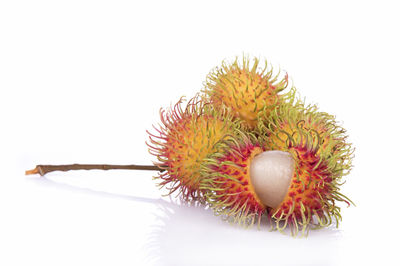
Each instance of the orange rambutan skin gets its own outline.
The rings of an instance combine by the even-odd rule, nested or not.
[[[224,106],[231,108],[234,117],[245,121],[247,126],[251,129],[257,125],[257,119],[259,112],[266,108],[267,112],[280,102],[281,97],[278,93],[287,87],[288,83],[288,78],[287,74],[282,80],[277,81],[277,77],[272,77],[272,71],[265,73],[266,67],[262,70],[258,69],[259,61],[256,57],[251,68],[248,58],[244,58],[242,64],[239,64],[237,59],[233,64],[229,65],[223,64],[221,68],[209,74],[206,84],[206,92],[212,104],[217,107]]]
[[[160,129],[156,129],[158,136],[148,132],[150,136],[150,152],[157,157],[158,161],[157,165],[166,170],[157,177],[162,180],[159,185],[164,186],[168,185],[171,193],[178,190],[185,200],[201,200],[202,191],[199,187],[199,183],[201,178],[199,170],[201,162],[211,153],[215,150],[214,145],[226,135],[231,132],[233,125],[230,121],[224,120],[223,116],[215,112],[196,98],[189,101],[185,111],[181,108],[182,101],[178,102],[173,109],[168,112],[161,111],[161,124]]]

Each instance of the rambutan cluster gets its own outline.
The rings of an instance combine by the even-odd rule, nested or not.
[[[159,185],[167,187],[171,193],[177,191],[186,201],[198,201],[207,205],[227,220],[247,226],[260,222],[264,216],[273,228],[281,231],[288,226],[294,235],[299,232],[306,233],[308,229],[329,226],[333,220],[338,224],[341,219],[340,208],[336,203],[342,201],[350,204],[350,200],[340,192],[342,177],[348,174],[351,168],[353,150],[347,140],[344,129],[338,125],[333,116],[319,111],[315,105],[306,105],[296,97],[295,88],[288,88],[288,75],[273,74],[273,70],[256,58],[243,57],[241,61],[237,59],[232,63],[223,63],[221,67],[215,69],[208,75],[202,93],[187,102],[182,99],[173,107],[166,111],[160,110],[161,124],[149,138],[150,152],[157,157],[157,165],[164,170],[155,178],[160,180]],[[259,193],[260,189],[255,186],[251,171],[252,163],[257,156],[268,151],[284,151],[294,162],[287,190],[279,204],[269,204]]]

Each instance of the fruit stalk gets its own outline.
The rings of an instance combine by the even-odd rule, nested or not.
[[[39,174],[42,176],[50,172],[57,171],[83,170],[112,170],[116,169],[133,170],[152,170],[161,172],[165,170],[158,166],[152,165],[121,165],[99,164],[69,164],[67,165],[37,165],[34,169],[25,171],[25,174],[28,175]]]

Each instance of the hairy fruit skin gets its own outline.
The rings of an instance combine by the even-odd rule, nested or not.
[[[182,99],[171,109],[167,112],[160,110],[161,125],[155,129],[158,134],[153,134],[148,131],[150,141],[147,143],[150,149],[150,153],[157,157],[156,165],[166,170],[155,177],[161,181],[158,185],[167,187],[171,193],[178,190],[184,200],[202,200],[203,189],[200,188],[200,165],[207,156],[215,151],[215,144],[233,131],[233,128],[237,127],[239,123],[233,123],[229,115],[215,110],[210,105],[199,99],[199,97],[195,97],[188,102],[186,108],[182,109],[183,100]]]
[[[229,221],[236,222],[245,226],[254,224],[257,220],[259,225],[262,216],[267,208],[258,197],[255,191],[250,178],[250,163],[253,158],[264,151],[263,145],[252,135],[237,130],[235,136],[218,143],[218,152],[210,156],[202,165],[202,187],[206,188],[208,192],[205,195],[207,201],[216,214],[224,216]]]
[[[300,102],[295,103],[291,102],[276,108],[273,113],[264,119],[260,118],[258,128],[258,134],[265,140],[265,149],[285,151],[291,153],[295,161],[295,169],[289,190],[283,202],[277,208],[269,210],[269,218],[274,221],[276,229],[281,230],[289,225],[295,235],[300,230],[304,233],[311,227],[322,227],[330,225],[333,217],[337,225],[341,219],[340,208],[336,204],[337,200],[350,204],[350,200],[340,192],[341,178],[350,172],[353,149],[346,141],[345,130],[338,126],[333,116],[319,112],[315,106],[306,106]]]
[[[257,124],[257,118],[260,112],[266,109],[267,113],[282,101],[282,96],[278,94],[288,86],[288,78],[287,74],[283,79],[279,80],[279,73],[274,76],[272,69],[267,70],[267,61],[262,67],[258,58],[254,58],[251,66],[249,58],[244,56],[241,64],[237,58],[231,65],[224,62],[221,67],[216,69],[208,75],[205,85],[205,93],[215,107],[218,108],[225,106],[231,109],[233,117],[245,121],[245,125],[250,129],[254,129]]]

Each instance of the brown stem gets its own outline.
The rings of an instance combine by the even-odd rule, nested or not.
[[[152,165],[119,165],[99,164],[71,164],[67,165],[37,165],[34,169],[25,171],[25,174],[28,175],[39,174],[42,176],[49,172],[58,171],[82,170],[91,170],[95,169],[100,170],[123,169],[130,170],[153,170],[162,172],[162,171],[166,170],[158,166]]]

